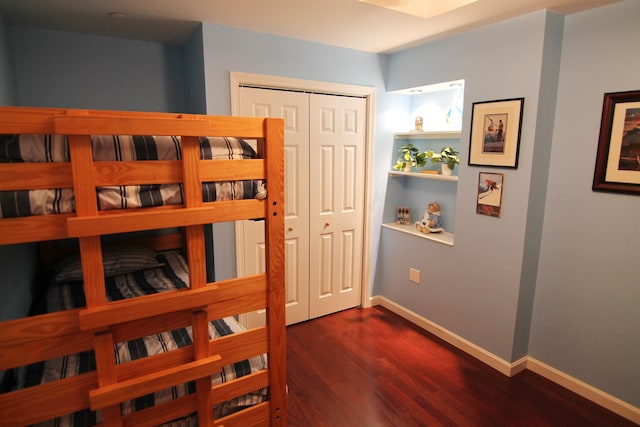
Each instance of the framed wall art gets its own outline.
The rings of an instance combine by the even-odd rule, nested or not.
[[[635,194],[640,194],[640,90],[625,92],[605,93],[604,98],[599,139],[592,190],[601,191]]]
[[[517,168],[523,110],[524,98],[514,98],[501,100],[478,102],[473,103],[472,110],[469,157],[468,165],[473,166],[485,166],[494,167]]]
[[[411,223],[411,208],[403,206],[397,208],[397,216],[396,223],[400,225],[410,225]]]
[[[476,214],[498,217],[501,217],[502,198],[502,194],[504,178],[504,174],[499,173],[481,172],[479,174]]]

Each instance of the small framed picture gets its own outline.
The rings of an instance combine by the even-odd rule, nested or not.
[[[473,103],[471,125],[470,147],[468,165],[473,166],[483,166],[517,168],[524,98],[516,98],[502,100],[478,102]]]
[[[596,191],[614,192],[640,195],[640,91],[627,91],[629,92],[605,93],[598,146],[592,189]]]
[[[398,207],[397,212],[397,218],[396,223],[400,225],[410,225],[411,223],[411,209],[408,207]]]
[[[478,214],[496,217],[500,217],[501,215],[502,194],[504,178],[504,174],[499,173],[481,172],[480,171],[478,185],[477,206],[476,213]]]

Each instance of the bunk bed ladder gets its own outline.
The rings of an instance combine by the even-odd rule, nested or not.
[[[89,392],[92,409],[102,409],[104,425],[123,426],[119,403],[124,400],[177,384],[196,380],[196,407],[200,425],[213,425],[211,374],[221,369],[220,356],[210,354],[207,305],[212,296],[202,298],[202,306],[191,307],[191,318],[194,361],[124,381],[119,381],[116,372],[116,363],[113,352],[114,340],[110,327],[121,323],[122,319],[115,315],[117,309],[111,310],[107,304],[104,277],[102,273],[102,253],[100,239],[101,228],[96,226],[95,235],[79,237],[84,275],[87,309],[80,312],[80,324],[82,329],[93,329],[98,388]],[[98,217],[98,209],[95,194],[94,167],[90,135],[96,133],[88,131],[86,135],[70,133],[69,140],[77,218]],[[198,163],[200,159],[199,140],[195,135],[182,136],[182,166],[185,209],[202,207],[202,192]],[[185,226],[187,254],[191,289],[185,293],[204,291],[207,285],[204,246],[204,229],[201,224]],[[152,315],[157,304],[149,304],[145,309]],[[126,222],[127,215],[114,214],[112,222],[120,217]],[[60,121],[61,126],[73,126],[73,121]],[[124,302],[133,306],[136,302]],[[82,112],[73,112],[82,117]],[[194,121],[185,117],[186,122]]]

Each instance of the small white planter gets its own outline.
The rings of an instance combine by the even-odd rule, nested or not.
[[[441,165],[442,175],[444,176],[448,176],[452,175],[453,171],[454,170],[450,169],[446,163],[442,163]]]

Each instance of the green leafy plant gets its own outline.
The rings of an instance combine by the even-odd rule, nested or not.
[[[426,158],[426,159],[430,159],[432,164],[441,163],[446,163],[449,169],[453,170],[456,164],[459,164],[460,162],[459,152],[455,150],[452,146],[448,146],[442,148],[439,153],[429,150],[424,153]]]
[[[425,166],[427,159],[425,152],[420,152],[420,150],[412,144],[403,145],[398,151],[402,153],[401,157],[397,159],[396,163],[393,167],[393,169],[398,170],[404,170],[408,164],[416,168]]]

